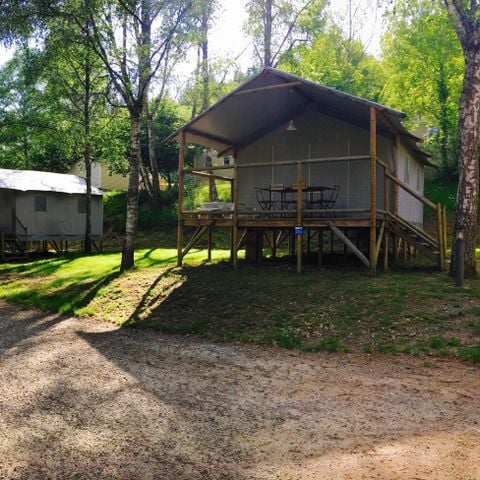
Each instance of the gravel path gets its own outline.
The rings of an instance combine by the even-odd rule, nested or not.
[[[106,323],[49,315],[0,303],[0,478],[11,479],[336,479],[480,479],[480,368],[452,361],[431,360],[431,366],[416,358],[336,354],[307,354],[248,346],[215,345],[195,338],[169,336],[150,331],[122,329]]]

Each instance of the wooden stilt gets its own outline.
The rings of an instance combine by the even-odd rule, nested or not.
[[[303,207],[302,202],[303,196],[302,173],[302,165],[300,161],[297,164],[297,227],[302,227],[302,209]],[[302,271],[303,240],[303,232],[300,234],[296,234],[297,260],[297,273],[301,273]]]
[[[179,141],[179,174],[178,189],[179,187],[178,196],[178,220],[177,243],[177,266],[182,266],[183,256],[182,257],[183,245],[183,210],[184,188],[184,173],[185,151],[185,132],[181,130]]]
[[[272,231],[271,240],[271,246],[272,258],[275,259],[277,255],[277,232],[275,229]]]
[[[375,107],[370,107],[370,244],[369,248],[370,256],[370,271],[372,275],[376,274],[377,259],[376,256],[376,234],[377,196],[377,176],[376,172],[377,168],[377,142],[376,138],[377,134],[377,113]]]
[[[233,217],[233,246],[234,244],[232,259],[233,269],[237,271],[238,265],[238,260],[237,256],[238,252],[237,248],[238,236],[238,168],[235,162],[234,169],[234,176],[233,183],[234,187],[233,192],[233,206],[234,210]]]
[[[389,245],[388,220],[386,220],[386,224],[384,236],[384,246],[383,244],[384,251],[383,264],[383,268],[386,272],[387,271],[389,267],[388,263],[389,261]]]
[[[323,231],[324,230],[320,229],[318,231],[318,266],[320,269],[323,265]]]

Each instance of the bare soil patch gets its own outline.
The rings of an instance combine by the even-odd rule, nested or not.
[[[153,331],[124,328],[92,320],[51,315],[0,303],[0,479],[328,479],[480,479],[480,367],[448,359],[433,359],[428,362],[414,357],[349,354],[304,353],[265,347],[210,343],[193,337],[177,337]]]

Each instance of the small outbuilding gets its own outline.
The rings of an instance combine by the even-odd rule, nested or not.
[[[49,242],[57,247],[59,241],[84,240],[86,225],[86,180],[80,176],[38,171],[0,169],[0,232],[2,239],[2,250],[23,251],[33,242]],[[92,221],[92,240],[96,241],[101,240],[103,233],[103,193],[98,187],[92,187],[91,217]]]
[[[179,194],[178,263],[206,232],[210,248],[212,231],[216,227],[231,228],[231,247],[233,266],[237,265],[237,251],[245,246],[247,257],[259,259],[269,246],[273,257],[285,246],[297,259],[298,270],[301,270],[303,252],[318,250],[319,265],[326,247],[332,252],[334,236],[345,251],[350,250],[374,273],[380,256],[386,268],[390,257],[397,257],[401,251],[409,255],[415,251],[420,252],[444,268],[446,255],[445,209],[424,197],[424,168],[431,165],[429,156],[416,145],[422,140],[406,130],[401,121],[406,115],[399,111],[272,68],[266,68],[170,136],[180,143],[179,174]],[[223,208],[217,202],[212,212],[211,202],[196,204],[189,199],[199,197],[189,192],[196,186],[193,177],[209,180],[211,193],[218,182],[230,182],[232,195]],[[186,143],[191,143],[215,150],[219,157],[233,156],[233,175],[225,175],[232,165],[210,165],[189,167],[184,164]],[[424,225],[424,209],[433,209],[436,220],[434,231],[425,231]],[[197,227],[191,240],[184,245],[183,232],[186,227]]]

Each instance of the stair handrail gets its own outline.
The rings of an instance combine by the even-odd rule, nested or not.
[[[387,177],[391,179],[395,183],[405,190],[425,205],[434,211],[438,210],[437,209],[437,205],[427,198],[417,192],[411,187],[407,184],[388,172],[387,173]]]
[[[445,268],[445,260],[447,255],[446,234],[446,226],[444,206],[440,203],[436,204],[416,191],[410,186],[393,175],[390,172],[386,171],[386,176],[392,181],[426,206],[435,212],[437,219],[437,239],[439,251],[439,266],[443,271]]]
[[[28,235],[28,231],[27,228],[15,214],[14,216],[15,220],[18,224],[23,230],[23,234],[26,240]],[[15,235],[16,233],[16,227],[15,229]]]

